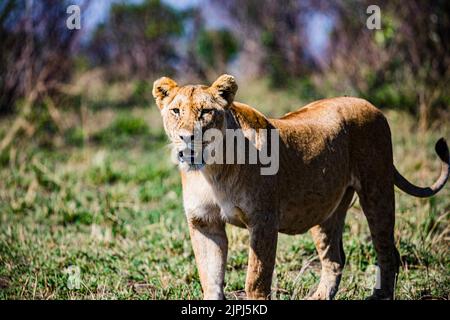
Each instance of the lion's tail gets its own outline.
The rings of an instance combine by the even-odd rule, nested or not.
[[[413,196],[418,197],[429,197],[434,195],[442,189],[446,182],[449,176],[449,149],[447,144],[444,138],[440,138],[437,142],[435,146],[435,150],[442,162],[440,175],[437,181],[430,187],[419,187],[411,183],[399,173],[394,166],[395,174],[395,185],[403,191]]]

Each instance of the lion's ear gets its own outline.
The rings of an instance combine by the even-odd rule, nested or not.
[[[227,103],[227,105],[231,104],[233,101],[238,88],[238,86],[233,76],[226,74],[223,74],[210,86],[218,92],[219,96],[223,98]]]
[[[160,78],[154,82],[153,87],[152,93],[158,107],[161,109],[164,107],[163,102],[164,99],[170,95],[170,91],[177,87],[177,83],[173,80],[167,77],[164,77]]]

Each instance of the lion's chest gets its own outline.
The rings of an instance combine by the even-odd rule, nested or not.
[[[215,220],[218,218],[224,221],[237,226],[244,227],[246,224],[247,219],[242,211],[229,197],[229,193],[223,190],[213,187],[202,175],[198,174],[199,175],[191,175],[186,179],[183,180],[183,199],[185,211],[188,216],[205,221]]]
[[[220,209],[220,214],[223,220],[233,225],[241,227],[246,227],[248,219],[243,211],[230,199],[224,193],[215,191],[215,197],[216,201]]]

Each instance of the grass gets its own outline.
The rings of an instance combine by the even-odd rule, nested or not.
[[[63,133],[56,130],[38,130],[28,137],[24,134],[0,159],[0,299],[201,299],[201,289],[182,207],[180,180],[175,166],[169,161],[169,152],[156,107],[139,105],[120,107],[121,101],[118,97],[106,99],[114,100],[114,107],[102,107],[101,94],[86,92],[85,103],[97,107],[64,111],[63,116],[66,126]],[[430,199],[417,199],[396,191],[397,222],[395,235],[403,263],[396,291],[398,299],[448,299],[450,290],[449,233],[450,192],[448,186],[437,196]],[[425,134],[417,134],[415,120],[405,113],[386,111],[392,128],[396,165],[410,180],[428,186],[437,176],[439,164],[434,153],[434,142],[441,136],[449,137],[450,128],[442,126]],[[310,234],[294,236],[280,235],[277,256],[276,275],[273,283],[275,299],[302,299],[317,285],[320,273],[318,258]],[[375,280],[373,266],[376,260],[367,225],[357,201],[347,216],[344,238],[347,263],[337,299],[361,299],[368,296]],[[244,287],[248,237],[247,231],[230,226],[227,230],[230,244],[225,289],[229,298],[236,298]],[[302,104],[294,95],[282,91],[266,94],[264,84],[258,83],[241,88],[237,99],[251,104],[270,115],[279,115]],[[70,271],[79,268],[81,282],[79,289],[69,289]],[[10,119],[0,121],[0,136],[7,130]],[[130,96],[137,91],[129,88]]]

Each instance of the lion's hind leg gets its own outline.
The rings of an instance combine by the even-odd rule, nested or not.
[[[330,218],[321,224],[316,226],[311,229],[311,233],[317,249],[321,263],[321,277],[317,290],[307,299],[322,300],[332,300],[337,292],[345,262],[345,255],[342,242],[342,235],[346,214],[354,194],[354,190],[350,187],[345,193],[339,205]]]
[[[357,191],[363,211],[368,221],[370,232],[377,256],[378,265],[380,269],[380,283],[374,289],[372,294],[368,299],[394,299],[394,293],[396,276],[399,270],[400,262],[399,254],[395,246],[394,234],[395,216],[394,184],[391,178],[385,185],[375,183],[363,185],[362,190]]]

